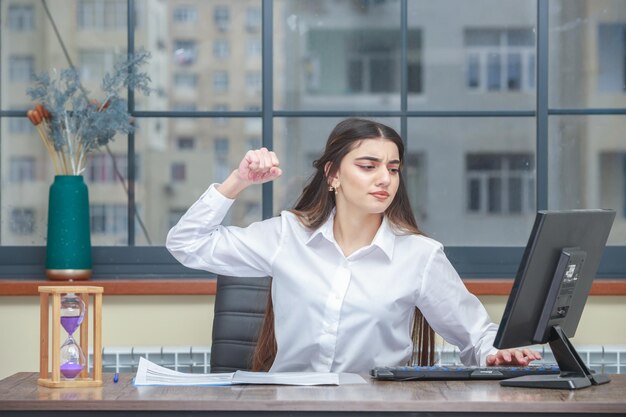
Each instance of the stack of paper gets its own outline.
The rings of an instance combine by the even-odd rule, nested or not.
[[[275,373],[238,371],[231,373],[197,374],[183,373],[159,366],[142,357],[141,357],[134,382],[136,386],[151,385],[186,386],[195,385],[214,386],[240,384],[269,384],[292,385],[330,385],[349,384],[362,384],[367,382],[357,374],[345,374],[310,372],[273,372]]]

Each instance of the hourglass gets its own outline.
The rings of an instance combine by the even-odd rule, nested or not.
[[[83,286],[39,286],[41,323],[40,370],[39,384],[48,387],[93,387],[102,385],[101,324],[101,306],[103,289],[99,287]],[[93,377],[88,376],[86,356],[89,344],[88,331],[88,308],[89,296],[93,296]],[[51,350],[48,345],[49,325],[49,297],[52,298],[52,313]],[[62,327],[68,336],[60,346]],[[80,328],[80,343],[75,340],[75,332]],[[48,365],[48,355],[51,351],[51,372]]]

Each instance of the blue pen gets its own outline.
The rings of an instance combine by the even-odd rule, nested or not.
[[[119,381],[119,374],[117,373],[115,373],[113,378],[113,382],[116,383]]]

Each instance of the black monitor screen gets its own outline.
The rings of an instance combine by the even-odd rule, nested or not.
[[[564,381],[563,375],[565,371],[569,373],[589,373],[588,369],[578,370],[568,369],[573,365],[572,360],[581,361],[567,338],[574,336],[590,289],[601,259],[615,215],[613,210],[570,210],[566,211],[539,211],[517,273],[499,328],[494,345],[499,349],[549,343],[561,370],[558,386],[545,386],[552,388],[580,388]]]

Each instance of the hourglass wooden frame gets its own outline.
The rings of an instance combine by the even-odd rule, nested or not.
[[[97,387],[102,386],[102,339],[101,335],[102,323],[101,317],[103,288],[91,286],[39,286],[38,290],[40,294],[40,373],[38,384],[47,387]],[[87,358],[89,349],[89,319],[88,315],[89,307],[89,297],[93,296],[93,357],[92,376],[89,376],[87,365],[74,380],[62,380],[60,369],[61,325],[61,295],[69,293],[79,294],[85,305],[84,318],[79,327],[80,331],[80,339],[79,346]],[[50,296],[52,300],[52,312],[51,351],[49,348]],[[49,366],[49,352],[51,352],[51,373]]]

